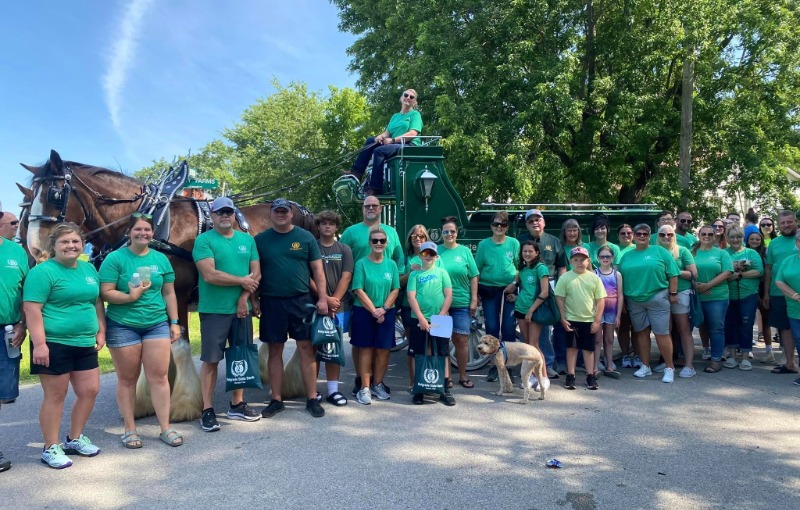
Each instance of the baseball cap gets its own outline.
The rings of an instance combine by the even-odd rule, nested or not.
[[[226,208],[236,210],[233,201],[229,197],[221,196],[223,197],[218,197],[213,200],[211,207],[211,211],[216,212],[222,209]]]
[[[277,209],[282,208],[287,210],[291,210],[291,203],[287,200],[283,198],[277,198],[272,202],[271,209],[273,211]]]
[[[526,222],[531,216],[536,216],[543,217],[543,215],[540,210],[536,209],[531,209],[526,212],[525,218]]]
[[[588,259],[589,255],[587,249],[581,246],[580,246],[573,248],[570,252],[570,258],[571,258],[577,255],[581,255],[587,257]]]
[[[438,252],[437,245],[434,243],[429,241],[424,243],[423,243],[420,248],[420,253],[424,252],[425,251],[433,251],[433,252],[438,254]]]

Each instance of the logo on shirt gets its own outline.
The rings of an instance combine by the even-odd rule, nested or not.
[[[291,245],[291,249],[292,251],[296,251],[300,250],[300,243],[298,242],[293,242]]]
[[[13,267],[14,267],[18,266],[18,262],[16,260],[12,259],[7,259],[7,265]]]
[[[97,280],[93,277],[91,276],[87,276],[86,278],[85,276],[86,283],[89,285],[95,285],[97,284]]]
[[[526,281],[529,283],[533,283],[535,280],[534,276],[533,275],[529,275],[526,277]]]
[[[464,261],[462,257],[457,255],[454,259],[454,261],[458,263],[462,263]]]
[[[544,247],[544,251],[552,251],[553,249],[552,245],[547,245]]]
[[[507,251],[505,255],[508,260],[513,260],[514,256],[513,252],[509,251]]]
[[[244,254],[247,253],[247,246],[243,245],[239,245],[238,248],[240,254]]]
[[[385,272],[384,275],[384,279],[387,280],[391,281],[392,279],[392,274],[389,272]]]
[[[430,281],[434,281],[437,279],[437,275],[433,274],[431,274],[418,278],[416,282],[420,285],[424,285],[426,283]]]

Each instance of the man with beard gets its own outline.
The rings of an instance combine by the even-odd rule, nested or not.
[[[686,247],[687,249],[691,249],[698,239],[692,234],[690,230],[692,226],[693,220],[692,214],[686,211],[682,211],[677,215],[678,221],[676,225],[675,223],[676,240],[680,246]]]

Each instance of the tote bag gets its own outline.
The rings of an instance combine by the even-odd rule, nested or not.
[[[226,392],[244,388],[263,388],[259,372],[258,350],[248,333],[249,329],[243,321],[252,319],[236,318],[233,325],[233,337],[231,345],[225,349],[226,371]]]
[[[430,335],[426,333],[426,338],[425,347],[423,353],[415,355],[415,379],[412,393],[416,394],[425,393],[433,393],[444,394],[445,390],[445,358],[440,356],[432,355],[427,354],[430,341]]]

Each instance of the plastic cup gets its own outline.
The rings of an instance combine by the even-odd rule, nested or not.
[[[143,283],[144,284],[150,282],[151,278],[151,268],[148,266],[145,266],[137,268],[137,272],[138,272]]]

